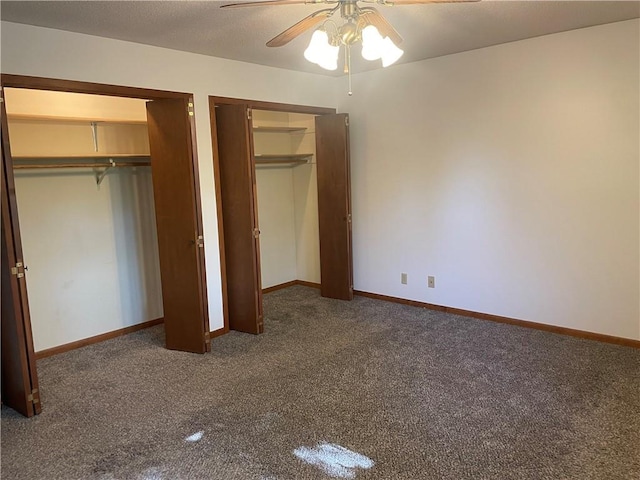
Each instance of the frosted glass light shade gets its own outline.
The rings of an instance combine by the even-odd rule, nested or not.
[[[383,41],[382,40],[381,52],[382,64],[384,68],[394,63],[403,55],[404,51],[395,45],[389,37],[385,37]]]
[[[317,64],[321,67],[327,70],[336,70],[338,66],[339,46],[335,46],[327,45],[323,52],[323,57]]]
[[[307,48],[304,52],[304,57],[312,63],[318,63],[322,56],[322,51],[325,45],[329,46],[328,37],[326,32],[322,30],[316,30],[313,34],[309,44]]]
[[[372,25],[369,25],[362,30],[362,55],[364,59],[371,61],[381,58],[383,42],[383,39],[376,27]]]
[[[339,51],[339,46],[334,46],[330,45],[327,33],[323,30],[316,30],[313,34],[309,45],[304,53],[304,57],[309,61],[316,64],[325,69],[330,70],[336,70]]]

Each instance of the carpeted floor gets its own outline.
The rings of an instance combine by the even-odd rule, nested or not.
[[[352,302],[323,299],[314,288],[293,287],[265,295],[266,333],[260,337],[234,332],[214,340],[212,354],[198,355],[164,350],[161,326],[42,360],[38,364],[44,410],[40,416],[28,420],[2,407],[2,479],[218,479],[295,480],[337,478],[376,479],[604,479],[640,479],[640,350],[610,345],[358,297]]]

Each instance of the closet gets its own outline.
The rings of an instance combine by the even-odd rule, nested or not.
[[[226,321],[230,329],[253,333],[262,333],[264,329],[262,302],[262,289],[296,283],[319,284],[323,296],[348,300],[353,298],[351,246],[351,225],[348,116],[329,109],[210,97],[216,183],[218,190],[218,215],[219,231],[223,233],[221,250]]]
[[[26,277],[35,350],[41,352],[97,335],[163,318],[162,298],[145,100],[20,89],[5,89],[15,186],[25,261],[30,270]]]
[[[261,287],[265,289],[295,281],[300,281],[321,284],[318,220],[317,170],[315,151],[315,115],[268,111],[253,109],[252,122],[256,176],[257,201],[260,236]]]
[[[2,75],[2,256],[2,400],[6,404],[28,416],[40,411],[35,351],[50,354],[157,323],[164,323],[166,348],[202,353],[210,348],[203,237],[193,119],[193,102],[189,94],[20,76]]]

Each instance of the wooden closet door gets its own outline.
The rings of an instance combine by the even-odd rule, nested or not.
[[[227,289],[227,298],[230,329],[257,334],[263,332],[262,290],[261,285],[259,234],[257,213],[255,167],[250,111],[245,105],[216,105],[214,108],[218,150],[219,171],[224,237]]]
[[[2,196],[1,201],[1,293],[1,394],[3,403],[28,417],[41,412],[41,404],[39,400],[38,381],[31,326],[25,272],[17,210],[13,172],[13,164],[10,151],[5,105],[3,101],[0,105],[2,158],[1,181]],[[4,100],[4,91],[0,93]]]
[[[192,141],[192,127],[187,99],[165,99],[147,102],[147,110],[151,163],[161,276],[166,340],[166,347],[170,349],[200,353],[208,350],[209,328],[204,265],[204,251],[197,172]]]
[[[353,300],[352,245],[350,178],[349,118],[348,114],[318,115],[315,119],[316,135],[316,151],[318,186],[318,201],[321,279],[321,295],[325,297],[348,300]]]

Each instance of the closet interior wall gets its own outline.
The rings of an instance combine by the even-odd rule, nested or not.
[[[252,114],[253,135],[256,164],[256,179],[258,214],[260,233],[260,256],[262,287],[266,288],[297,280],[320,284],[320,265],[317,175],[315,149],[315,115],[253,109]]]
[[[14,160],[16,191],[25,262],[29,269],[26,275],[35,348],[36,352],[163,317],[162,299],[151,169],[148,165],[149,143],[146,122],[145,100],[45,91],[5,88],[9,135]],[[109,164],[109,158],[115,162],[142,161],[141,165],[115,168],[69,166],[78,163]]]

